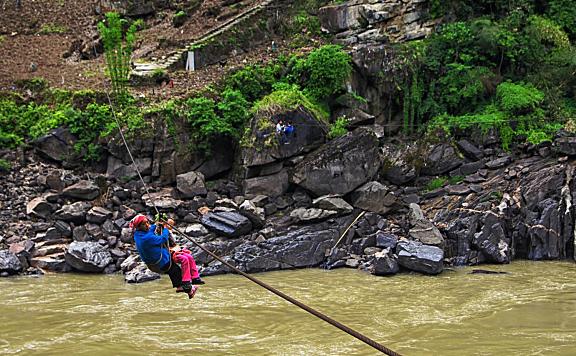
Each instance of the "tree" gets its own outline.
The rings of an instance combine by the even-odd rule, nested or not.
[[[123,29],[127,23],[126,19],[121,19],[118,13],[112,12],[106,13],[106,24],[103,22],[98,23],[98,28],[103,41],[106,61],[109,75],[111,79],[113,91],[116,97],[122,98],[127,94],[126,85],[128,81],[130,72],[130,61],[136,36],[136,31],[141,24],[141,20],[136,21],[131,24],[124,33]]]

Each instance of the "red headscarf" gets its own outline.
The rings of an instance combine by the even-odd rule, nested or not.
[[[138,214],[132,219],[129,225],[130,229],[134,229],[139,226],[143,222],[148,220],[146,216],[141,214]]]

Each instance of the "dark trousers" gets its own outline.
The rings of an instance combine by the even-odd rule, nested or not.
[[[182,273],[181,269],[177,263],[172,262],[170,266],[170,269],[166,272],[168,275],[172,283],[174,289],[175,288],[180,287],[182,283]]]

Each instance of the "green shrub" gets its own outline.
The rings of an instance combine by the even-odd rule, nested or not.
[[[211,99],[204,97],[195,97],[187,100],[186,104],[188,109],[187,115],[187,119],[190,124],[192,132],[192,137],[196,140],[196,144],[208,143],[213,136],[222,135],[234,135],[234,130],[231,124],[220,117],[216,114],[216,105],[213,99]]]
[[[511,114],[523,114],[535,110],[543,101],[544,97],[543,93],[530,84],[506,82],[500,84],[497,88],[496,94],[500,108],[505,111]]]
[[[304,107],[313,114],[314,114],[317,119],[327,122],[329,115],[327,111],[319,105],[307,97],[303,92],[294,88],[290,90],[281,90],[275,91],[254,104],[251,111],[258,116],[270,117],[279,112],[285,112],[294,110],[300,107]]]
[[[328,138],[332,139],[343,136],[348,132],[348,120],[344,117],[340,117],[336,119],[336,121],[330,126],[330,130],[328,134]]]
[[[256,65],[252,66],[247,66],[231,74],[225,82],[225,86],[230,89],[238,91],[249,101],[254,101],[270,93],[272,89],[273,84],[278,80],[281,69],[279,65],[260,66]]]
[[[248,102],[244,97],[241,92],[229,89],[228,89],[223,92],[222,97],[217,106],[223,120],[228,123],[234,128],[238,130],[235,136],[239,136],[240,129],[246,124],[250,116],[249,108],[250,106]]]
[[[3,159],[0,159],[0,172],[6,172],[10,171],[11,167],[11,163],[10,162]]]
[[[352,70],[350,56],[337,45],[326,45],[310,53],[306,59],[300,62],[295,66],[294,70],[305,78],[302,86],[306,94],[318,100],[323,100],[328,98],[342,90],[345,82],[348,78]]]
[[[437,177],[428,182],[428,183],[426,186],[426,191],[432,191],[440,188],[444,186],[447,182],[448,181],[446,177]]]

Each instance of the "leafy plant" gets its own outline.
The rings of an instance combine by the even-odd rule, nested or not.
[[[68,32],[68,28],[62,25],[51,23],[46,23],[48,24],[43,24],[38,33],[41,34],[62,34]]]
[[[297,63],[294,69],[297,74],[300,73],[304,79],[303,82],[304,93],[318,100],[324,100],[342,90],[345,82],[348,78],[352,70],[350,56],[337,45],[325,45],[310,53],[306,59]]]
[[[438,189],[442,187],[447,183],[448,179],[445,177],[437,177],[428,182],[428,183],[426,186],[426,191],[432,191]]]
[[[335,120],[335,122],[330,126],[330,130],[328,134],[328,138],[332,139],[343,136],[348,132],[348,120],[344,117],[340,117]]]
[[[127,96],[126,86],[129,78],[130,68],[130,60],[134,43],[136,39],[136,31],[143,21],[139,20],[132,23],[124,33],[123,29],[127,22],[126,20],[120,18],[119,14],[114,12],[110,12],[106,14],[106,24],[103,22],[98,23],[98,28],[103,41],[107,67],[112,83],[112,89],[117,98],[123,98]]]
[[[0,172],[6,172],[10,171],[11,167],[11,163],[9,161],[2,159],[0,159]]]

